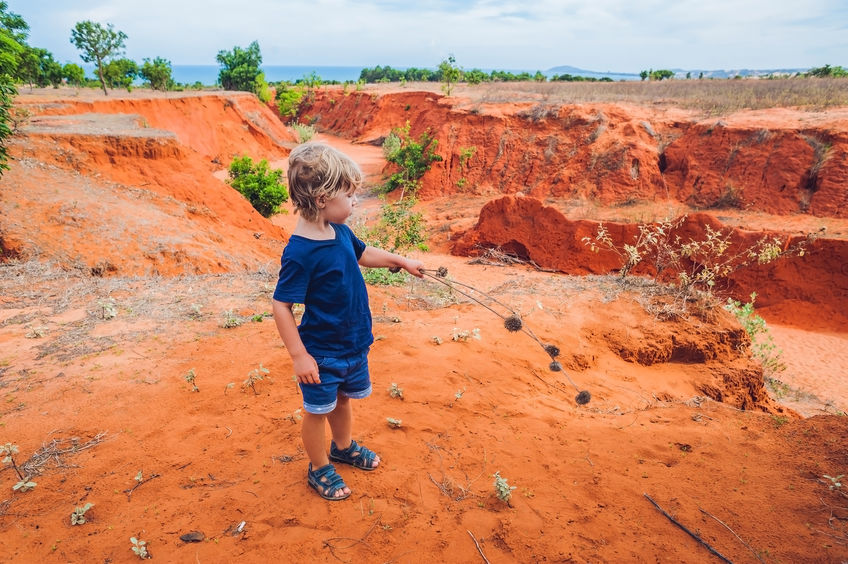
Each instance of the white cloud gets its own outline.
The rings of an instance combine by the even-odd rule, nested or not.
[[[9,0],[9,11],[21,14],[31,27],[30,44],[49,49],[59,61],[79,62],[78,54],[68,40],[74,23],[87,19],[111,24],[128,35],[127,56],[136,60],[160,55],[176,64],[215,64],[216,52],[258,40],[266,64],[434,66],[451,52],[465,68],[544,69],[560,64],[590,69],[635,72],[645,68],[763,68],[847,65],[848,9],[842,0],[809,0],[802,5],[784,0],[726,0],[662,2],[658,0],[541,0],[530,3],[511,0],[433,0],[415,3],[402,0],[290,0],[286,1],[256,0],[242,4],[221,0],[67,0],[61,3],[43,0]]]

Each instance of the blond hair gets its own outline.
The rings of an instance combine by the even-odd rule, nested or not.
[[[312,142],[300,145],[291,151],[287,176],[290,196],[296,211],[309,221],[315,221],[319,214],[318,201],[322,196],[329,199],[346,190],[359,188],[364,177],[359,166],[349,157],[340,151],[323,143]]]

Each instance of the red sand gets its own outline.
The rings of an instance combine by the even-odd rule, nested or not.
[[[745,353],[746,338],[733,319],[658,321],[644,309],[640,291],[623,289],[610,277],[565,276],[518,266],[479,265],[449,253],[457,238],[474,230],[482,206],[499,195],[433,196],[423,204],[433,250],[419,255],[428,267],[446,266],[451,277],[486,291],[518,311],[535,334],[560,348],[564,372],[550,372],[546,353],[528,335],[508,333],[496,316],[436,282],[415,282],[400,288],[370,287],[376,341],[371,356],[374,395],[355,406],[357,436],[386,461],[374,474],[341,469],[354,495],[344,503],[325,503],[307,487],[297,418],[300,402],[286,353],[267,314],[280,253],[295,218],[290,212],[266,221],[221,182],[223,165],[236,153],[264,157],[281,166],[293,141],[251,96],[163,97],[140,93],[89,105],[76,103],[60,124],[38,113],[10,147],[17,159],[1,179],[0,242],[8,261],[0,267],[0,444],[17,443],[19,466],[44,445],[71,450],[42,462],[29,493],[11,491],[18,478],[8,464],[0,472],[0,553],[3,561],[133,561],[129,537],[144,540],[156,560],[203,562],[251,561],[452,562],[623,561],[713,562],[716,558],[659,512],[646,496],[733,562],[841,562],[848,559],[848,496],[823,475],[848,474],[848,416],[848,394],[846,333],[804,322],[771,326],[788,368],[779,378],[788,386],[779,397],[763,388],[761,370]],[[376,183],[383,168],[380,148],[322,135],[357,159]],[[58,114],[56,93],[19,97],[33,111]],[[515,489],[508,505],[495,496],[492,476],[497,470]],[[71,511],[92,502],[84,525],[70,526]],[[585,219],[585,209],[553,202],[570,220]],[[252,390],[242,384],[260,365],[270,371]],[[357,217],[371,217],[380,202],[363,197]],[[593,401],[581,408],[573,402],[578,389],[590,390]],[[826,216],[831,232],[845,232],[844,220]],[[204,533],[199,544],[179,540],[192,530]],[[264,127],[237,127],[250,114]],[[403,388],[403,400],[388,395],[392,382]],[[402,118],[402,113],[380,125],[384,134]],[[622,210],[598,208],[594,220]],[[386,425],[388,417],[403,421],[397,430]],[[196,393],[184,377],[194,370]],[[513,114],[506,104],[491,113]],[[754,214],[738,221],[768,221]],[[243,323],[224,329],[227,318]]]

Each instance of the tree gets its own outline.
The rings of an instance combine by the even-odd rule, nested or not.
[[[127,35],[121,31],[115,31],[112,24],[108,24],[104,27],[98,23],[86,20],[77,23],[72,31],[71,41],[81,52],[81,59],[85,62],[92,62],[96,64],[98,77],[105,95],[108,95],[104,73],[104,63],[123,52]]]
[[[221,66],[218,80],[223,88],[227,90],[236,90],[256,93],[256,83],[261,74],[264,83],[264,76],[260,69],[262,57],[258,41],[253,41],[246,50],[236,45],[232,51],[221,50],[215,58]]]
[[[671,79],[674,75],[673,71],[665,69],[659,69],[661,70],[650,71],[650,80],[655,80],[660,81],[664,79]]]
[[[72,84],[79,88],[85,81],[85,72],[83,68],[73,63],[67,63],[62,68],[62,77],[66,80],[68,84]]]
[[[12,131],[9,125],[11,118],[11,111],[14,97],[17,93],[13,79],[18,67],[20,57],[24,50],[24,44],[27,36],[28,26],[21,16],[8,12],[8,3],[0,0],[0,177],[4,170],[8,170],[7,162],[8,158],[6,142]]]
[[[58,87],[62,81],[62,65],[56,61],[48,50],[41,48],[36,48],[25,46],[19,60],[17,74],[17,78],[23,82],[40,87],[51,85]]]
[[[453,55],[449,55],[447,59],[443,60],[439,65],[438,69],[441,81],[443,84],[442,89],[448,97],[450,96],[454,86],[461,79],[461,69],[455,65],[455,58]]]
[[[138,75],[138,66],[134,61],[124,58],[109,61],[103,68],[103,77],[108,85],[113,88],[125,88],[129,91],[133,82]]]
[[[165,91],[171,89],[174,83],[172,76],[172,67],[170,61],[157,56],[152,62],[149,58],[145,58],[139,74],[143,78],[148,81],[152,89]]]
[[[17,93],[15,89],[14,85],[7,75],[0,75],[0,176],[2,176],[3,171],[9,168],[6,163],[8,159],[6,144],[6,140],[12,133],[9,123],[11,119],[10,113],[12,108],[13,98]]]
[[[639,75],[642,81],[645,81],[649,76],[649,71],[645,70],[641,70],[643,71],[640,71]]]
[[[20,15],[14,13],[8,12],[8,3],[5,1],[0,1],[0,30],[8,34],[13,40],[19,44],[25,43],[28,36],[29,26]]]

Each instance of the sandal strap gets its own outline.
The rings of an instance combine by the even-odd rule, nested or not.
[[[332,464],[328,464],[313,471],[310,463],[309,471],[310,477],[323,489],[325,494],[329,495],[333,495],[338,491],[344,488],[345,484],[342,477],[336,472],[335,468]]]
[[[360,459],[370,466],[370,463],[376,459],[377,454],[366,447],[358,444],[355,440],[351,439],[351,445],[346,449],[342,450],[335,447],[335,442],[333,445],[335,448],[336,454],[352,459],[350,460]]]

